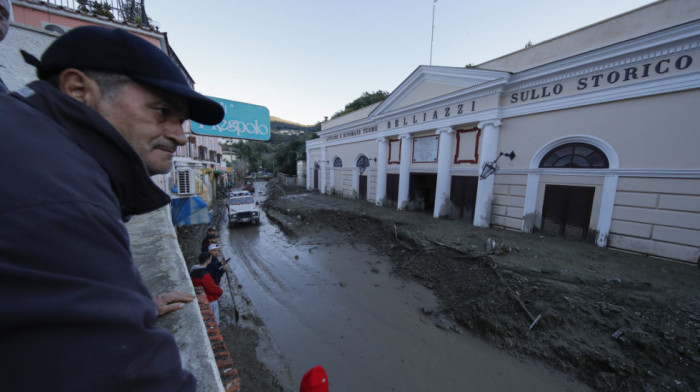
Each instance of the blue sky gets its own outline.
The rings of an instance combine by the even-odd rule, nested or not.
[[[523,48],[530,41],[534,44],[653,2],[649,0],[482,0],[359,0],[341,2],[332,0],[202,0],[183,2],[168,0],[146,0],[147,15],[168,35],[169,42],[195,81],[197,90],[206,95],[266,106],[272,116],[310,125],[329,117],[366,91],[384,90],[391,92],[418,66],[430,64],[433,5],[435,10],[432,56],[432,65],[462,67],[468,64],[477,64]]]

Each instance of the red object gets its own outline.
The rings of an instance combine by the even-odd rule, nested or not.
[[[329,392],[328,380],[325,370],[322,366],[317,366],[306,372],[302,379],[300,387],[300,392]]]
[[[203,287],[207,296],[208,301],[211,302],[219,299],[223,292],[223,291],[215,282],[209,273],[207,273],[205,268],[195,268],[190,274],[192,280],[193,286],[198,287]]]

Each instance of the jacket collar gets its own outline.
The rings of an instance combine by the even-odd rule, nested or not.
[[[43,113],[61,125],[72,140],[98,163],[109,176],[112,188],[121,206],[122,218],[152,211],[170,202],[170,197],[152,181],[142,160],[120,133],[97,112],[80,102],[64,94],[45,81],[34,81],[11,95],[20,99]]]

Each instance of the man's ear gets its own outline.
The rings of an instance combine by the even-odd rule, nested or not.
[[[101,98],[101,92],[97,83],[83,72],[74,68],[68,68],[60,73],[59,77],[58,86],[60,91],[94,109],[97,107],[97,104]]]

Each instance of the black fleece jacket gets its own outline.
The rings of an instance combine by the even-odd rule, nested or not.
[[[178,350],[171,333],[155,326],[156,308],[133,262],[124,218],[154,210],[168,203],[170,198],[152,182],[142,161],[124,138],[96,112],[43,81],[37,81],[9,95],[0,93],[0,271],[0,375],[4,390],[20,391],[194,391],[196,382],[191,373],[182,369]]]

